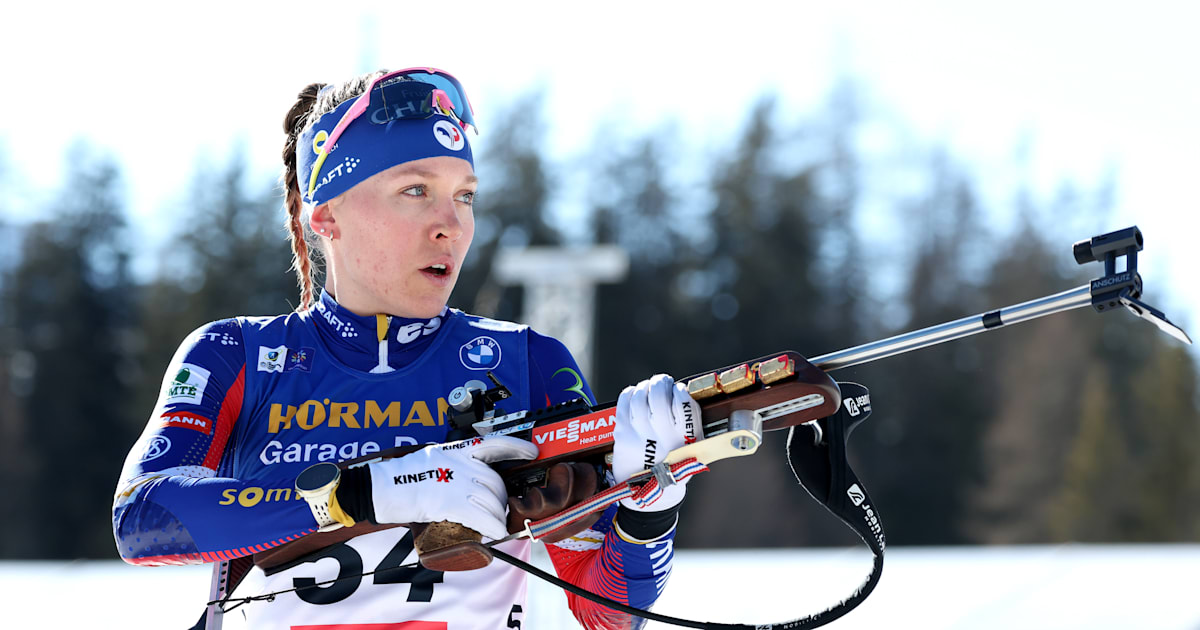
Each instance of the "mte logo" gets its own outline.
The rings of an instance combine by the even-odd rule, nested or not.
[[[486,336],[479,336],[460,347],[460,361],[464,367],[474,370],[489,370],[498,366],[501,360],[501,347],[493,338]]]
[[[209,371],[199,366],[188,363],[183,363],[172,381],[168,384],[165,394],[165,403],[177,403],[200,404],[203,398],[203,394],[210,375]]]

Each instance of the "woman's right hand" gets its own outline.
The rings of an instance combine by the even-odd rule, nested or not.
[[[532,460],[538,455],[538,448],[530,442],[509,436],[500,436],[492,438],[475,438],[427,447],[401,457],[369,464],[373,510],[376,523],[425,523],[448,521],[464,525],[492,539],[500,539],[507,535],[505,510],[507,495],[502,478],[487,464],[507,460]]]

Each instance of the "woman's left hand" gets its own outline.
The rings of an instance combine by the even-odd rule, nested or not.
[[[614,435],[613,473],[618,483],[664,460],[670,451],[703,438],[698,406],[688,393],[686,387],[665,374],[659,374],[634,386],[627,387],[618,397]],[[620,503],[632,510],[657,512],[670,509],[681,503],[684,497],[686,480],[663,489],[663,495],[649,506],[640,507],[627,498]]]

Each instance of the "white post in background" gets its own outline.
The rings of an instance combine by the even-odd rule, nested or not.
[[[521,285],[525,288],[524,309],[521,321],[541,333],[558,339],[571,351],[586,379],[591,374],[595,291],[596,284],[619,281],[624,278],[629,268],[628,254],[618,246],[598,246],[585,248],[541,247],[507,248],[499,250],[493,270],[502,285]]]

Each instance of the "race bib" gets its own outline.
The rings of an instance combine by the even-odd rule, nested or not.
[[[526,594],[525,573],[497,560],[482,570],[455,572],[436,572],[418,566],[412,534],[407,528],[399,527],[366,534],[324,549],[301,562],[265,573],[259,568],[253,569],[231,598],[295,589],[275,596],[274,601],[254,601],[225,614],[223,630],[246,628],[273,630],[307,630],[334,625],[341,630],[354,630],[358,626],[375,630],[488,630],[519,627]],[[527,541],[510,541],[499,546],[501,550],[528,561],[531,547]]]

